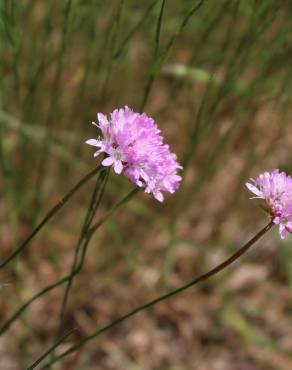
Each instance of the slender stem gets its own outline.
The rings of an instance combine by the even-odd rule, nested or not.
[[[170,298],[178,294],[200,282],[206,280],[211,277],[223,270],[235,261],[241,256],[257,241],[267,232],[271,229],[274,224],[271,220],[267,225],[263,228],[251,239],[242,247],[238,250],[230,257],[226,260],[218,265],[214,268],[176,289],[155,299],[132,310],[116,319],[109,324],[99,329],[92,334],[84,338],[67,350],[54,359],[54,362],[56,362],[68,355],[77,350],[91,340],[132,316],[160,302]],[[41,368],[43,369],[47,368],[48,364]]]
[[[49,109],[46,120],[44,124],[44,128],[46,133],[46,138],[40,152],[38,157],[37,168],[38,177],[36,184],[36,191],[34,195],[34,205],[36,210],[36,214],[38,213],[41,203],[41,196],[46,173],[45,170],[48,159],[49,148],[53,140],[53,125],[56,120],[55,119],[58,112],[60,92],[61,90],[61,78],[65,62],[66,51],[69,44],[68,38],[69,22],[72,11],[72,0],[67,0],[64,6],[64,21],[62,25],[62,36],[58,53],[58,59],[56,65],[56,71],[54,77]]]
[[[83,243],[83,241],[92,222],[98,207],[99,207],[105,188],[108,179],[110,168],[104,168],[100,173],[96,183],[86,215],[80,233],[79,239],[75,248],[74,259],[71,268],[70,276],[66,284],[61,305],[59,316],[59,321],[58,325],[53,341],[54,342],[60,337],[63,328],[67,304],[69,298],[69,294],[73,283],[73,280],[77,274],[81,271],[83,263],[78,263],[80,251],[81,251],[83,261],[85,258],[88,243]],[[54,350],[52,350],[50,358],[50,362],[52,362],[55,356]],[[75,271],[78,264],[78,272]]]
[[[68,281],[71,275],[69,275],[60,279],[54,283],[46,287],[37,293],[24,303],[6,322],[1,326],[0,331],[0,335],[4,334],[9,328],[22,314],[32,303],[42,296],[61,285]]]
[[[159,61],[159,69],[164,64],[168,57],[171,49],[176,41],[180,36],[184,30],[190,19],[201,7],[205,1],[206,0],[200,0],[197,4],[193,6],[183,19],[182,22],[174,34],[171,38],[166,46],[164,51]]]
[[[140,188],[136,187],[123,198],[112,207],[106,214],[106,215],[93,225],[88,231],[88,237],[90,237],[91,238],[96,230],[103,224],[105,220],[109,217],[119,208],[123,205],[125,204],[133,198],[133,196],[137,194],[140,190]]]
[[[149,76],[145,87],[143,96],[138,110],[142,111],[143,110],[148,100],[149,95],[153,84],[155,80],[163,65],[166,61],[174,44],[183,31],[191,17],[200,9],[203,4],[205,0],[201,0],[194,6],[193,6],[183,19],[180,25],[176,31],[167,44],[160,56],[158,54],[159,41],[160,37],[161,28],[161,24],[165,2],[166,1],[162,1],[161,8],[156,29],[155,40],[153,52],[150,67]]]
[[[64,294],[60,312],[60,320],[59,327],[57,332],[57,336],[61,333],[63,325],[65,313],[66,308],[70,290],[73,282],[74,277],[78,274],[75,271],[78,264],[78,260],[80,249],[82,249],[82,242],[86,235],[89,229],[97,209],[101,201],[108,178],[109,174],[109,168],[108,168],[101,172],[99,177],[97,180],[96,184],[88,210],[87,214],[85,218],[83,226],[81,230],[80,237],[75,249],[74,258],[71,269],[70,278],[67,283]],[[82,264],[80,268],[81,271]]]
[[[107,93],[108,85],[109,80],[110,80],[113,64],[115,60],[114,55],[115,52],[117,39],[120,32],[120,25],[121,17],[124,6],[124,0],[120,0],[116,14],[112,23],[111,32],[111,38],[110,43],[109,50],[111,50],[109,54],[109,58],[106,65],[105,75],[101,88],[101,101],[105,101]]]
[[[127,202],[141,189],[135,188],[117,203],[108,211],[104,217],[103,217],[97,222],[89,229],[85,239],[79,264],[73,274],[77,274],[83,266],[86,250],[89,243],[91,239],[94,234],[105,221],[120,207]],[[46,287],[37,293],[33,296],[20,307],[0,328],[0,335],[2,335],[21,315],[31,304],[39,298],[54,289],[62,285],[67,282],[71,278],[72,274],[69,274]]]
[[[129,32],[121,43],[120,47],[114,52],[113,57],[115,59],[117,59],[121,54],[128,43],[133,36],[140,27],[146,20],[151,13],[152,10],[157,1],[158,0],[154,0],[149,6],[146,10],[142,17],[138,22]]]
[[[152,55],[152,59],[150,65],[150,71],[149,75],[144,92],[144,93],[140,106],[140,107],[141,112],[144,108],[148,99],[149,94],[156,75],[156,66],[157,62],[161,31],[162,19],[164,11],[165,4],[165,0],[162,0],[156,28],[154,44]]]
[[[77,190],[81,187],[88,181],[97,173],[101,170],[102,166],[99,165],[80,180],[57,204],[53,207],[36,227],[20,245],[7,257],[0,264],[0,269],[7,265],[11,260],[17,256],[38,233],[53,216],[64,206]]]
[[[5,141],[4,127],[1,121],[0,128],[0,162],[1,166],[2,178],[4,189],[8,204],[8,209],[10,224],[10,229],[13,236],[13,240],[15,241],[17,240],[18,220],[18,216],[15,205],[16,201],[13,177],[15,175],[13,172],[13,167],[10,162],[11,156],[5,145]]]
[[[165,1],[166,0],[162,0],[161,5],[160,11],[158,19],[156,32],[155,37],[154,55],[155,58],[158,54],[160,39],[161,29],[163,13],[164,13]]]
[[[66,340],[76,329],[72,329],[66,334],[57,342],[51,347],[43,354],[31,365],[27,368],[25,369],[28,370],[32,370],[38,365],[57,347],[58,347],[58,345]]]

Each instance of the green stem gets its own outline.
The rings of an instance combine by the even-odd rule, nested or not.
[[[158,57],[158,50],[161,27],[162,14],[163,16],[164,1],[162,1],[161,9],[156,30],[155,41],[149,75],[144,92],[144,93],[139,109],[141,111],[143,110],[148,100],[149,95],[153,84],[157,76],[167,59],[174,44],[183,31],[191,17],[200,9],[203,4],[205,0],[200,0],[197,5],[193,6],[183,19],[180,25],[176,31],[167,44],[163,52]]]
[[[89,229],[83,246],[80,261],[74,272],[74,274],[78,274],[83,265],[87,248],[87,247],[92,237],[99,227],[119,208],[126,203],[141,189],[135,188],[129,193],[120,201],[113,206],[104,217],[97,222]],[[2,335],[21,315],[33,302],[47,293],[69,281],[72,276],[72,274],[69,274],[50,285],[46,287],[37,293],[33,296],[26,302],[5,322],[0,329],[0,335]]]
[[[46,287],[37,293],[28,300],[4,323],[0,329],[0,335],[4,334],[9,328],[22,314],[32,303],[42,296],[61,285],[68,281],[71,275],[69,275],[60,279],[54,283]]]
[[[127,45],[130,40],[136,32],[140,27],[146,20],[151,13],[152,10],[157,1],[158,0],[154,0],[149,6],[146,10],[142,17],[135,26],[131,29],[127,35],[121,43],[119,48],[114,52],[113,57],[115,59],[117,59],[122,53],[124,49]]]
[[[156,75],[156,69],[158,54],[160,39],[162,20],[165,4],[165,0],[162,0],[159,14],[157,22],[156,30],[155,35],[154,46],[152,54],[152,59],[150,65],[150,71],[149,75],[144,92],[144,93],[140,106],[140,108],[141,112],[144,108],[148,99],[149,94]]]
[[[101,170],[102,166],[100,165],[90,172],[79,181],[57,204],[53,207],[36,227],[22,243],[7,257],[0,263],[0,269],[7,265],[10,261],[18,255],[38,233],[55,214],[65,205],[77,190],[81,187],[88,181],[97,173]]]
[[[86,248],[86,244],[82,247],[82,243],[89,229],[97,209],[101,201],[108,178],[109,174],[109,168],[108,168],[101,172],[96,184],[88,210],[84,222],[80,235],[79,240],[77,244],[75,249],[74,258],[71,269],[70,277],[67,283],[64,294],[60,312],[60,318],[59,327],[57,332],[57,336],[59,336],[62,330],[63,326],[65,313],[69,294],[74,278],[77,274],[75,271],[78,265],[78,259],[80,250]],[[81,271],[82,264],[80,268]]]
[[[4,137],[5,137],[3,125],[1,121],[0,126],[0,160],[2,176],[2,180],[4,187],[4,193],[7,199],[10,225],[10,229],[13,236],[13,241],[17,242],[18,220],[18,214],[16,205],[17,203],[14,191],[15,191],[14,187],[13,176],[15,175],[10,161],[11,155],[5,145]]]
[[[49,149],[53,141],[54,123],[58,110],[60,98],[61,84],[61,79],[65,61],[65,54],[69,44],[68,39],[69,22],[72,9],[72,0],[67,0],[64,6],[64,21],[62,27],[62,38],[60,44],[60,48],[58,52],[58,58],[53,83],[52,91],[50,101],[50,106],[44,126],[46,136],[38,157],[37,168],[38,177],[36,182],[33,207],[34,206],[36,210],[35,213],[37,216],[41,203],[41,195],[45,179]]]
[[[31,365],[27,368],[25,369],[28,370],[32,370],[46,358],[58,345],[66,340],[75,330],[76,329],[72,329],[66,334],[57,342],[51,347],[43,354]]]
[[[226,260],[217,266],[206,273],[194,279],[180,287],[149,302],[138,307],[134,309],[122,316],[116,319],[109,324],[103,327],[92,334],[84,338],[67,350],[54,359],[54,362],[56,362],[68,355],[77,350],[84,345],[89,341],[95,338],[101,334],[109,330],[113,327],[140,312],[151,307],[160,302],[170,298],[178,294],[200,282],[206,280],[211,277],[215,275],[223,270],[235,261],[241,256],[257,241],[267,232],[271,229],[274,224],[271,220],[267,225],[263,228],[251,239],[242,247],[238,250],[230,257]],[[41,368],[43,369],[47,368],[48,364]]]
[[[111,50],[109,54],[109,58],[107,62],[106,67],[104,79],[101,88],[101,100],[103,103],[106,99],[108,86],[108,83],[110,79],[114,61],[115,60],[114,55],[116,47],[117,38],[120,31],[120,25],[121,17],[124,6],[124,0],[120,0],[116,14],[111,28],[112,32],[111,37],[109,48],[109,50]]]

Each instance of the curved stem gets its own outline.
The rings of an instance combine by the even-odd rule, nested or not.
[[[37,293],[24,303],[6,322],[1,326],[0,331],[0,335],[4,334],[5,331],[9,329],[9,328],[13,323],[13,322],[17,320],[26,309],[36,300],[50,291],[54,289],[68,281],[70,277],[70,275],[69,275],[60,279],[54,283],[46,287]]]
[[[178,288],[155,299],[132,310],[116,319],[109,324],[99,329],[92,334],[84,338],[54,359],[54,363],[60,360],[73,352],[77,350],[84,345],[89,341],[97,337],[101,334],[107,331],[113,327],[134,315],[160,302],[170,298],[178,294],[200,282],[206,280],[211,277],[223,270],[235,261],[241,256],[257,241],[267,232],[271,229],[274,224],[271,220],[267,225],[263,228],[251,239],[242,247],[238,250],[226,260],[218,265],[214,268]],[[46,369],[49,364],[45,364],[41,369]]]
[[[135,188],[123,198],[118,202],[107,212],[105,216],[98,221],[89,229],[83,244],[82,251],[79,264],[74,272],[74,274],[77,274],[83,266],[86,252],[89,243],[91,239],[94,234],[105,221],[120,207],[124,204],[128,202],[141,188]],[[33,296],[20,307],[0,328],[0,335],[2,335],[21,315],[33,302],[50,291],[60,286],[69,281],[72,276],[72,274],[69,274],[41,290]]]
[[[178,37],[180,37],[186,26],[191,17],[200,9],[203,4],[205,0],[201,0],[194,6],[190,10],[186,15],[172,37],[170,39],[160,56],[158,56],[158,51],[159,43],[161,28],[161,23],[164,10],[165,3],[166,1],[162,0],[161,5],[160,11],[157,23],[156,29],[154,46],[152,54],[152,57],[148,79],[146,83],[142,99],[139,108],[142,112],[146,104],[153,84],[159,72],[163,65],[166,61],[173,46]]]
[[[51,353],[53,352],[55,348],[57,348],[59,344],[65,341],[76,329],[73,329],[71,330],[61,338],[60,338],[58,342],[57,342],[51,347],[43,354],[31,365],[25,370],[32,370]]]
[[[86,235],[88,231],[98,208],[102,199],[109,174],[109,168],[102,170],[97,180],[95,188],[93,192],[91,201],[81,230],[78,242],[75,248],[74,259],[71,268],[70,277],[66,285],[62,301],[59,318],[59,324],[56,335],[56,340],[62,331],[65,315],[65,313],[71,287],[73,283],[73,280],[77,274],[75,271],[79,263],[78,263],[80,251],[82,255],[82,249],[86,249],[87,245],[82,242],[86,239]],[[82,265],[81,263],[78,273],[81,271]],[[85,259],[85,253],[84,256]]]
[[[88,181],[98,172],[104,167],[99,165],[80,180],[61,200],[53,207],[36,227],[20,245],[8,256],[0,263],[0,269],[7,265],[10,261],[18,255],[38,233],[55,214],[65,205],[78,189],[84,185]]]

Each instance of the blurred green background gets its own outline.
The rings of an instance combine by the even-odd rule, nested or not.
[[[255,207],[244,185],[245,181],[263,171],[279,167],[291,174],[292,10],[292,1],[255,0],[155,1],[138,0],[0,0],[0,153],[1,173],[0,224],[1,260],[29,233],[45,213],[83,176],[98,163],[85,141],[97,134],[90,124],[98,112],[108,113],[117,107],[128,105],[138,111],[144,111],[155,119],[167,141],[184,166],[182,187],[160,204],[141,192],[106,222],[91,241],[85,265],[73,286],[66,315],[65,330],[75,327],[79,330],[67,342],[72,343],[132,308],[189,280],[219,263],[258,231],[267,221],[267,216]],[[247,256],[219,276],[151,309],[126,322],[56,365],[53,369],[202,370],[292,370],[292,260],[291,237],[285,243],[279,240],[276,230],[272,230]],[[77,194],[19,257],[0,272],[0,315],[2,323],[36,292],[70,271],[75,244],[93,187],[92,181]],[[33,303],[0,339],[0,370],[22,370],[36,359],[52,343],[62,296],[61,287]],[[124,177],[111,174],[96,220],[134,187]]]

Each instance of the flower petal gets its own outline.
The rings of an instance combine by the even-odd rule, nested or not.
[[[114,159],[112,157],[108,157],[106,158],[102,161],[102,165],[105,166],[110,166],[114,163]]]
[[[100,140],[92,139],[88,139],[85,143],[92,146],[98,146],[96,147],[100,146]]]
[[[257,187],[250,183],[246,182],[245,184],[248,189],[253,193],[258,196],[258,197],[263,198],[263,194]]]
[[[101,113],[98,113],[97,116],[99,123],[104,126],[108,125],[109,123],[106,116]]]
[[[279,232],[281,239],[285,239],[286,237],[287,232],[286,227],[282,224],[280,224],[279,227]]]
[[[121,173],[123,169],[123,165],[121,161],[119,160],[115,160],[114,163],[114,169],[115,173],[120,174],[121,174]]]
[[[153,194],[155,198],[156,199],[160,202],[163,202],[164,200],[164,198],[162,192],[158,191],[154,191],[156,192],[153,192]]]
[[[100,155],[101,153],[101,151],[99,150],[95,152],[93,156],[96,157]]]

